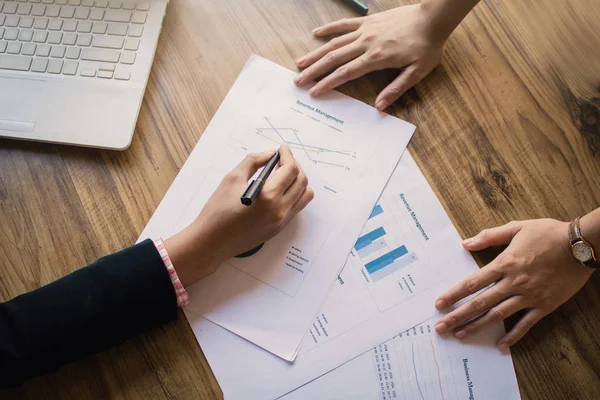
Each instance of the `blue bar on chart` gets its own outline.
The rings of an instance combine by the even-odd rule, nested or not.
[[[417,260],[416,253],[410,253],[403,256],[396,260],[391,264],[381,269],[370,274],[372,280],[377,281],[386,277],[405,267],[409,265]]]
[[[358,251],[372,244],[376,240],[384,236],[386,232],[383,227],[380,227],[358,238],[356,242],[354,248]]]
[[[403,245],[391,251],[366,264],[365,267],[370,275],[394,263],[395,261],[408,253],[407,247]]]
[[[360,258],[363,259],[373,253],[379,250],[387,248],[387,244],[384,238],[379,238],[367,246],[362,248],[361,249],[356,251]]]
[[[370,219],[374,217],[383,213],[383,209],[380,205],[376,205],[373,209],[371,214],[370,215],[368,219]]]

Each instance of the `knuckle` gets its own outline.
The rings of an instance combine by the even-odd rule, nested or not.
[[[509,222],[505,225],[509,228],[512,228],[516,227],[516,226],[518,222],[514,220],[513,220]]]
[[[336,49],[342,46],[343,42],[343,41],[340,36],[335,38],[331,39],[329,43],[331,49]]]
[[[453,327],[457,325],[458,321],[456,316],[452,314],[447,317],[446,323],[448,327]]]
[[[392,85],[394,86],[390,86],[387,90],[388,97],[392,98],[397,97],[399,97],[402,93],[402,87],[399,85]]]
[[[508,268],[510,269],[516,267],[519,263],[519,257],[512,253],[506,253],[501,256],[501,264],[505,267],[503,268]]]
[[[247,162],[252,164],[256,164],[258,156],[256,153],[250,153],[246,155],[245,160]]]
[[[497,322],[502,321],[506,318],[504,310],[498,307],[497,307],[490,310],[490,317],[492,321]]]
[[[370,43],[377,39],[378,35],[378,34],[374,32],[370,32],[363,35],[363,38],[362,38],[365,43]]]
[[[350,71],[348,67],[342,66],[344,67],[341,67],[336,70],[336,75],[340,78],[344,79],[349,77],[350,75]]]
[[[484,241],[488,239],[490,235],[490,229],[485,229],[481,231],[478,236],[479,236],[480,239]]]
[[[234,183],[238,180],[238,176],[236,172],[232,171],[225,175],[222,181],[222,182],[226,184],[230,184]]]
[[[487,303],[483,298],[479,297],[475,297],[472,301],[472,306],[473,310],[480,313],[484,311],[488,308]]]
[[[287,217],[287,212],[284,210],[279,210],[275,213],[274,218],[275,222],[277,226],[281,227],[282,223],[283,224]]]
[[[465,289],[470,293],[474,293],[477,289],[478,287],[478,283],[477,279],[473,277],[470,277],[466,279],[464,285]]]
[[[304,187],[306,187],[308,184],[308,178],[306,174],[302,173],[299,178],[299,183]]]
[[[300,169],[299,165],[296,163],[295,163],[290,166],[290,172],[293,176],[297,176],[299,175],[301,170]]]
[[[519,287],[525,286],[529,282],[531,278],[527,273],[524,273],[515,278],[513,285]]]
[[[274,191],[270,190],[262,190],[261,193],[262,199],[269,205],[273,204],[276,201],[277,197],[276,193]]]
[[[335,51],[331,51],[326,55],[325,59],[327,63],[336,63],[339,58],[339,56],[337,52]]]
[[[384,50],[380,47],[376,47],[376,48],[370,51],[365,54],[365,61],[368,63],[379,61],[383,58],[384,52]]]

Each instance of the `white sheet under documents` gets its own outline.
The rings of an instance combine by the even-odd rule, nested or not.
[[[521,399],[510,354],[497,351],[496,343],[504,333],[503,324],[499,323],[484,330],[462,342],[457,340],[450,335],[438,336],[434,331],[435,317],[406,331],[325,375],[285,396],[281,400],[329,399],[350,400],[385,400],[404,399],[427,400],[459,400],[463,399],[512,400]]]
[[[283,395],[309,382],[432,317],[440,317],[433,304],[437,296],[478,268],[471,255],[462,248],[461,239],[434,193],[408,152],[405,152],[376,206],[372,210],[362,235],[355,242],[353,251],[328,298],[311,327],[310,332],[303,342],[297,360],[292,364],[275,357],[188,310],[186,314],[208,361],[227,399],[272,399]],[[500,366],[503,374],[513,374],[510,361]],[[486,392],[482,398],[503,398],[496,393]],[[438,340],[436,333],[431,333],[431,341]],[[483,385],[477,390],[486,391]],[[481,374],[498,372],[490,370]],[[325,399],[330,397],[316,396]]]
[[[235,167],[248,152],[255,152],[288,144],[309,178],[315,197],[305,210],[293,219],[280,234],[268,241],[258,253],[245,259],[232,259],[222,264],[215,273],[189,288],[191,304],[186,308],[288,361],[294,360],[311,323],[321,307],[375,203],[398,162],[414,131],[414,126],[379,112],[367,105],[335,91],[314,100],[305,89],[297,88],[293,82],[294,73],[260,57],[252,56],[249,60],[140,237],[169,237],[191,223],[226,173]]]

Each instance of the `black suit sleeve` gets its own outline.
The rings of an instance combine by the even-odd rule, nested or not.
[[[62,365],[101,351],[117,344],[141,331],[158,326],[177,317],[177,302],[175,292],[164,264],[152,241],[148,240],[124,250],[102,258],[94,263],[43,287],[0,304],[0,387],[16,386],[28,378],[45,374],[54,370]]]

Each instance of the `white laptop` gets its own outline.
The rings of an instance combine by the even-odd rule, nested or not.
[[[113,149],[126,149],[131,141],[158,40],[168,0],[0,0],[0,136],[5,137]]]

